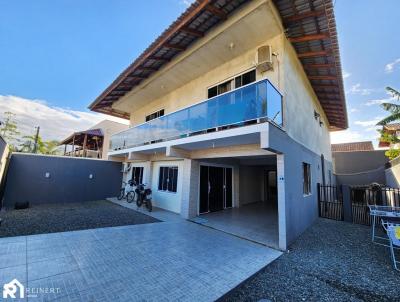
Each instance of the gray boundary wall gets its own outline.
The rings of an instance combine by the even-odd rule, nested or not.
[[[55,156],[49,156],[18,153],[12,153],[5,186],[5,191],[3,203],[4,207],[13,207],[15,202],[21,202],[28,201],[32,204],[51,203],[83,202],[93,200],[98,200],[116,196],[121,188],[122,175],[121,170],[121,163],[112,161]],[[45,173],[49,173],[48,179]]]
[[[376,150],[372,151],[365,151],[343,152],[333,152],[333,157],[337,182],[338,184],[353,185],[368,185],[374,182],[382,184],[386,184],[385,175],[385,165],[388,161],[387,157],[384,154],[386,150]]]
[[[398,157],[390,161],[389,169],[388,167],[385,171],[385,173],[386,185],[393,188],[400,188],[400,157]]]

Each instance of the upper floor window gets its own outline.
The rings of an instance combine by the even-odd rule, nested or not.
[[[154,119],[158,118],[162,116],[164,116],[164,109],[162,109],[146,116],[145,119],[146,123],[147,122]]]
[[[240,87],[251,83],[256,81],[256,72],[257,71],[253,70],[236,77],[235,78],[235,88],[239,88]]]
[[[208,89],[208,98],[212,98],[213,97],[229,91],[231,90],[232,82],[231,80],[230,80],[215,86]]]
[[[208,98],[212,98],[213,97],[229,91],[235,88],[238,88],[256,81],[256,73],[255,69],[235,77],[225,82],[212,87],[208,89]]]
[[[310,195],[311,193],[311,168],[310,164],[306,163],[303,162],[303,194],[306,195]]]

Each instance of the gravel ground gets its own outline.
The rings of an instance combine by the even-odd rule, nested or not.
[[[370,227],[325,219],[320,219],[291,246],[289,251],[220,299],[222,301],[258,301],[264,299],[275,301],[400,301],[400,272],[395,271],[392,267],[389,255],[389,249],[372,243],[370,237]]]
[[[154,218],[104,200],[80,203],[51,204],[35,205],[27,209],[21,210],[9,210],[0,212],[0,217],[3,220],[0,227],[0,237],[4,237],[37,234],[79,230],[106,227],[160,222]]]

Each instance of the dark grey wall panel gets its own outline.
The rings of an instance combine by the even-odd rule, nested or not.
[[[284,157],[284,179],[278,179],[278,182],[284,182],[285,186],[286,234],[287,245],[289,245],[315,221],[318,217],[318,200],[317,183],[322,183],[323,178],[322,175],[321,154],[317,154],[290,138],[285,132],[270,124],[268,133],[269,139],[269,148],[278,153],[283,153]],[[307,163],[311,165],[311,194],[306,196],[303,193],[303,162]],[[326,183],[329,183],[329,171],[332,176],[333,167],[332,162],[326,160],[327,156],[325,154],[324,166],[325,164],[325,175]]]
[[[7,144],[4,139],[0,136],[0,159],[1,159],[5,151],[5,149],[7,145]]]
[[[333,152],[333,158],[335,169],[335,174],[347,174],[364,172],[380,168],[382,168],[389,159],[384,154],[386,150],[375,150],[373,151],[344,152]]]
[[[12,155],[8,172],[3,205],[7,207],[13,206],[15,202],[22,201],[28,201],[32,204],[39,203],[78,202],[103,199],[109,197],[117,196],[121,186],[122,177],[121,168],[121,163],[118,162],[99,160],[62,157],[12,153]],[[94,175],[92,179],[88,178],[90,174]],[[50,174],[49,178],[45,177],[46,173]]]

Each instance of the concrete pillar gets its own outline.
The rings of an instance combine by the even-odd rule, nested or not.
[[[181,212],[181,216],[187,219],[189,219],[197,216],[198,212],[199,183],[199,176],[200,166],[198,161],[189,159],[184,159],[183,163],[182,176],[183,181],[182,188]]]
[[[284,160],[285,158],[284,154],[277,154],[277,176],[278,184],[277,182],[278,190],[278,219],[279,241],[279,248],[283,250],[287,249],[286,223],[286,209],[285,186],[285,164]]]
[[[144,170],[143,173],[143,183],[145,183],[149,189],[152,185],[152,178],[153,166],[151,161],[147,161],[143,163]]]
[[[352,223],[353,219],[352,214],[351,192],[350,186],[346,185],[342,185],[343,206],[343,213],[344,221]]]

